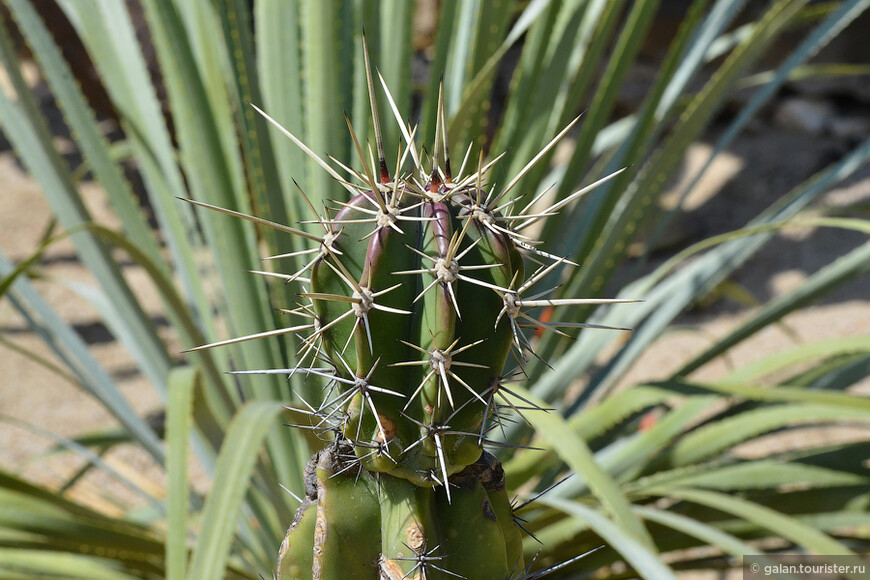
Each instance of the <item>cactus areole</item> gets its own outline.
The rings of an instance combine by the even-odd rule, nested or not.
[[[433,156],[427,160],[415,149],[414,134],[392,107],[406,141],[392,176],[385,161],[370,66],[366,55],[366,67],[378,158],[374,169],[348,122],[362,170],[349,169],[351,183],[263,112],[258,110],[350,192],[349,201],[315,219],[324,232],[319,236],[226,210],[221,211],[302,236],[318,244],[305,252],[314,256],[299,272],[278,276],[304,285],[298,314],[312,322],[284,330],[297,333],[302,343],[299,365],[292,369],[251,370],[244,373],[305,374],[326,377],[323,401],[309,406],[314,425],[334,435],[330,444],[311,459],[306,470],[306,496],[281,546],[277,574],[280,579],[344,580],[349,579],[436,579],[503,580],[541,577],[542,570],[529,573],[523,558],[521,527],[505,491],[504,472],[495,457],[483,450],[488,430],[509,415],[535,406],[505,386],[512,374],[503,374],[509,361],[519,375],[534,345],[525,328],[556,330],[587,325],[535,320],[532,310],[574,304],[598,304],[625,300],[552,299],[535,285],[568,261],[543,251],[521,231],[573,201],[597,183],[540,210],[541,195],[516,208],[521,196],[508,196],[523,176],[550,150],[578,119],[563,130],[503,188],[484,190],[485,179],[495,160],[463,175],[466,161],[455,177],[449,164],[444,107],[440,95]],[[205,348],[277,334],[270,332],[200,347]],[[540,265],[529,277],[524,274],[525,256]]]

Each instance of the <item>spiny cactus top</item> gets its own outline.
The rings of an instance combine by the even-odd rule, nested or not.
[[[348,202],[339,201],[335,213],[316,217],[324,233],[320,237],[226,210],[219,210],[316,240],[313,259],[302,269],[283,278],[308,283],[307,291],[298,294],[306,303],[296,311],[314,322],[292,329],[302,338],[302,362],[296,368],[243,371],[249,373],[306,373],[327,378],[323,400],[309,411],[324,431],[336,432],[336,444],[316,462],[317,490],[300,512],[292,529],[307,529],[301,552],[297,541],[282,569],[314,568],[314,578],[334,577],[324,573],[327,529],[341,516],[329,506],[346,492],[345,484],[335,478],[352,469],[358,508],[392,519],[377,503],[367,504],[373,480],[414,508],[402,530],[383,530],[366,557],[380,562],[381,577],[388,578],[390,565],[404,571],[395,578],[409,577],[413,562],[430,562],[429,578],[440,568],[427,558],[446,538],[443,525],[425,524],[435,509],[443,522],[463,517],[446,507],[454,502],[485,501],[483,522],[468,533],[497,535],[507,551],[491,578],[515,577],[522,569],[522,550],[502,484],[498,490],[487,489],[471,466],[480,460],[488,428],[499,421],[503,409],[516,411],[533,405],[507,388],[504,372],[511,353],[520,372],[533,348],[525,327],[557,329],[561,323],[536,321],[528,310],[569,304],[622,302],[618,300],[551,299],[536,284],[556,268],[570,262],[537,249],[536,243],[521,232],[543,217],[549,216],[598,184],[593,184],[541,211],[531,212],[541,199],[532,199],[520,210],[508,195],[524,176],[578,120],[571,123],[504,187],[485,189],[485,177],[497,159],[466,174],[464,165],[455,176],[449,163],[444,110],[440,97],[433,157],[427,161],[416,149],[413,132],[402,120],[387,90],[387,95],[407,143],[391,175],[384,154],[370,68],[366,54],[368,86],[378,152],[377,168],[371,166],[348,120],[348,126],[361,161],[361,173],[345,167],[358,183],[352,184],[262,111],[258,110],[352,193]],[[494,505],[503,506],[500,525],[488,528],[498,518],[487,511]],[[473,480],[468,492],[453,498],[451,489]],[[525,276],[524,255],[539,265],[531,275]],[[387,548],[403,545],[415,555],[409,559]],[[447,574],[456,577],[461,566],[461,556]],[[422,544],[407,546],[419,532]],[[316,516],[303,514],[316,502]],[[429,497],[413,490],[437,491]],[[414,168],[404,172],[409,156]]]
[[[310,298],[319,323],[320,350],[339,367],[344,390],[326,403],[329,408],[344,409],[344,436],[357,443],[355,451],[367,469],[400,475],[417,483],[437,483],[479,458],[479,435],[511,343],[511,315],[499,316],[507,306],[499,291],[522,277],[522,261],[510,237],[476,217],[481,196],[474,183],[455,184],[435,170],[426,183],[387,181],[357,195],[331,220],[330,245],[312,268]]]

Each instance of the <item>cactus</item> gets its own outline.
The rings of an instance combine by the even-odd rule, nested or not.
[[[331,444],[312,458],[306,470],[306,496],[280,548],[278,579],[418,579],[461,578],[488,580],[540,577],[541,571],[529,574],[523,557],[521,527],[506,493],[503,470],[494,456],[484,451],[488,430],[503,421],[505,413],[537,409],[505,385],[534,354],[527,326],[561,332],[562,327],[587,327],[592,325],[538,321],[529,312],[537,308],[627,301],[604,299],[546,299],[547,292],[533,287],[553,271],[572,262],[541,250],[521,231],[565,206],[616,173],[534,214],[540,195],[516,211],[517,197],[507,197],[522,178],[578,121],[572,121],[502,189],[485,189],[486,176],[499,158],[463,176],[466,161],[454,177],[449,160],[443,102],[440,95],[432,160],[416,150],[413,131],[403,122],[381,77],[382,84],[406,140],[392,175],[385,160],[371,70],[366,50],[366,70],[377,150],[377,168],[365,153],[348,119],[349,131],[361,161],[361,173],[343,166],[359,184],[352,184],[259,108],[258,112],[290,138],[352,194],[336,213],[315,217],[323,231],[321,236],[197,202],[193,203],[299,235],[318,243],[304,269],[279,277],[309,286],[299,296],[307,302],[295,311],[313,323],[216,343],[205,348],[287,332],[297,333],[302,341],[301,362],[296,368],[240,371],[246,373],[308,374],[325,377],[330,384],[319,406],[309,405],[314,426],[335,435]],[[526,260],[539,265],[530,276],[524,274]],[[412,172],[403,172],[410,156]],[[505,375],[505,366],[518,368]]]

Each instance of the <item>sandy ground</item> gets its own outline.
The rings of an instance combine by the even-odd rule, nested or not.
[[[849,147],[849,138],[789,124],[774,106],[718,160],[695,195],[686,202],[688,211],[668,240],[675,248],[710,235],[736,229],[780,195],[844,153]],[[0,344],[0,413],[70,438],[113,426],[111,419],[90,397],[24,355]],[[35,283],[47,301],[80,333],[96,357],[107,367],[135,408],[146,414],[160,409],[159,397],[137,371],[129,357],[101,323],[94,309],[63,282],[69,280],[90,283],[89,275],[77,261],[69,241],[61,241],[47,251],[38,271],[45,277]],[[769,327],[732,350],[727,358],[708,365],[698,377],[707,379],[798,343],[837,337],[867,336],[870,329],[870,287],[866,278],[839,289],[820,302],[787,316],[782,325]],[[866,235],[833,229],[801,230],[785,232],[731,279],[761,303],[798,287],[814,272],[866,241]],[[657,341],[630,372],[627,381],[653,380],[667,375],[689,357],[730,330],[753,312],[753,307],[722,296],[681,316],[674,331]],[[24,172],[4,143],[0,141],[0,250],[13,261],[25,258],[34,250],[50,221],[50,212],[37,186]],[[80,467],[80,461],[45,454],[53,442],[24,428],[0,420],[0,467],[49,485],[59,485]],[[825,196],[820,205],[865,215],[870,201],[870,170],[866,170]],[[25,350],[53,360],[41,342],[6,299],[0,302],[0,337]],[[131,449],[120,449],[108,456],[113,465],[159,487],[157,470]],[[161,322],[160,307],[147,279],[137,267],[127,264],[124,270],[173,349],[175,339]],[[76,492],[113,510],[100,498],[104,493],[126,495],[117,484],[96,478],[76,487]],[[99,220],[114,223],[101,191],[93,184],[84,186],[89,208]],[[685,161],[682,180],[688,179],[710,151],[710,143],[701,142],[694,144]],[[870,437],[853,431],[817,430],[798,437]],[[666,249],[653,256],[653,264],[669,255]]]

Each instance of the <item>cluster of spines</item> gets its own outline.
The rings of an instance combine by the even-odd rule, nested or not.
[[[301,346],[295,368],[250,370],[239,373],[312,374],[328,378],[331,384],[320,405],[308,407],[325,432],[346,424],[346,409],[358,394],[374,418],[381,443],[388,443],[389,426],[381,424],[375,400],[391,397],[404,399],[400,410],[403,416],[433,378],[438,382],[442,405],[452,411],[440,423],[421,426],[421,445],[427,437],[437,445],[437,437],[450,429],[449,419],[462,411],[453,400],[455,387],[470,394],[464,404],[481,404],[481,417],[499,422],[504,407],[517,412],[534,406],[505,387],[501,369],[454,357],[467,351],[470,358],[483,339],[460,344],[461,337],[439,342],[433,331],[428,348],[409,340],[397,339],[416,355],[389,365],[429,367],[422,380],[408,393],[369,381],[378,367],[369,314],[375,311],[410,317],[411,310],[390,306],[389,295],[405,286],[415,287],[412,306],[440,287],[452,313],[461,321],[464,309],[456,288],[459,282],[487,289],[501,304],[493,322],[492,333],[506,321],[518,376],[530,356],[537,357],[526,329],[548,330],[564,334],[563,328],[601,327],[587,324],[546,321],[534,318],[530,310],[570,305],[624,302],[610,299],[547,299],[553,289],[534,292],[534,286],[557,268],[573,262],[538,249],[538,243],[519,232],[555,212],[601,183],[594,183],[543,210],[533,211],[543,193],[512,214],[517,198],[501,203],[514,186],[572,127],[577,118],[561,132],[500,191],[483,189],[485,177],[497,159],[462,177],[469,155],[465,156],[458,178],[452,177],[444,138],[443,106],[439,107],[438,132],[431,171],[423,167],[413,140],[413,133],[395,113],[408,141],[400,155],[393,178],[389,174],[381,145],[375,104],[372,98],[378,149],[379,176],[376,180],[348,121],[364,169],[363,173],[341,166],[361,183],[346,182],[334,169],[283,128],[278,127],[353,194],[352,202],[340,202],[336,214],[316,215],[314,220],[323,230],[321,237],[295,228],[197,202],[191,202],[315,241],[316,248],[267,258],[313,255],[302,268],[293,274],[256,273],[310,286],[297,296],[306,301],[285,312],[308,319],[306,323],[197,347],[207,348],[290,333],[300,336]],[[361,263],[362,277],[353,276],[339,241],[365,226],[367,233],[348,240],[350,244],[363,244],[390,231],[399,236],[421,227],[444,226],[437,213],[454,211],[453,221],[462,224],[449,235],[433,235],[432,254],[408,245],[419,266],[390,272],[394,276],[418,276],[426,282],[417,286],[400,282],[376,290],[371,286],[372,271]],[[463,265],[462,261],[483,239],[467,242],[471,226],[509,244],[539,265],[531,275],[520,281],[521,264],[515,266],[505,284],[497,285],[474,276],[475,272],[500,267],[500,263]],[[320,267],[347,287],[336,293],[311,290],[311,272]],[[467,385],[454,370],[463,367],[488,367],[491,377],[484,387]],[[386,446],[364,439],[345,429],[344,434],[371,454],[382,454],[396,463]],[[343,344],[325,346],[323,338],[347,321],[353,325]],[[361,336],[371,359],[368,364],[360,364],[351,348],[355,336]],[[474,431],[461,433],[485,444],[485,421]],[[415,160],[415,171],[402,177],[402,169],[409,156]],[[448,466],[441,462],[440,481],[447,477]],[[437,484],[440,476],[424,475]],[[324,311],[339,312],[333,317],[324,316]],[[278,123],[260,111],[273,125]],[[299,188],[309,207],[315,209]],[[436,161],[444,155],[443,167]]]

